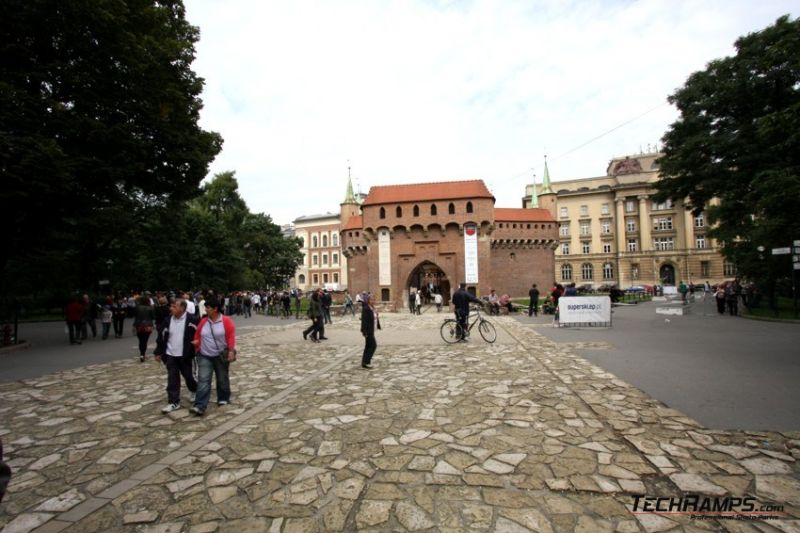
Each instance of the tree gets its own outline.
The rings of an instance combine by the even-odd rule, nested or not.
[[[766,291],[772,293],[777,279],[789,274],[790,263],[782,265],[773,261],[769,253],[770,247],[786,246],[794,239],[800,239],[800,219],[797,215],[800,196],[800,20],[783,16],[764,30],[741,37],[735,43],[736,55],[710,62],[705,70],[694,73],[668,100],[680,110],[680,118],[671,125],[664,137],[664,155],[659,161],[663,178],[657,183],[657,200],[688,198],[689,206],[697,213],[705,209],[712,226],[708,234],[721,242],[725,256],[736,263],[741,276],[764,282]],[[761,245],[768,250],[760,259],[758,249]]]
[[[152,206],[174,206],[196,195],[211,161],[222,148],[219,134],[202,130],[198,125],[203,81],[190,69],[199,32],[186,22],[181,0],[153,0],[49,2],[41,0],[6,0],[0,9],[0,174],[4,186],[0,190],[0,210],[5,216],[7,230],[0,251],[0,272],[5,273],[10,260],[22,265],[55,250],[72,251],[84,288],[94,278],[96,265],[114,246],[119,233],[107,229],[121,219],[126,226],[141,220]]]

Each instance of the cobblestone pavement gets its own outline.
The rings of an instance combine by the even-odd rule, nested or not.
[[[326,330],[331,340],[315,345],[300,338],[303,322],[239,329],[240,358],[232,367],[233,404],[210,408],[205,418],[192,418],[185,409],[163,416],[165,376],[159,364],[131,359],[0,385],[0,431],[14,475],[0,513],[3,532],[42,531],[254,532],[377,531],[710,531],[800,531],[800,433],[711,431],[575,355],[576,343],[556,344],[509,317],[492,318],[498,329],[498,340],[492,346],[475,337],[465,344],[445,345],[437,330],[445,314],[418,315],[385,314],[373,371],[360,369],[361,338],[355,318],[339,319]],[[634,496],[677,496],[688,494],[758,498],[758,505],[774,502],[784,505],[785,516],[776,521],[699,520],[684,514],[632,514]]]

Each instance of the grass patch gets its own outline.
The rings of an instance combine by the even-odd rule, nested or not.
[[[767,300],[763,299],[758,307],[748,308],[740,305],[740,310],[743,314],[759,318],[764,318],[784,320],[796,320],[800,319],[800,315],[795,314],[793,299],[786,297],[778,297],[777,302],[777,310],[769,308]]]

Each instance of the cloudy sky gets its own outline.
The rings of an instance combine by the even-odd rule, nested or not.
[[[206,80],[202,126],[223,134],[224,148],[211,167],[211,173],[235,170],[241,193],[252,212],[265,212],[281,225],[304,215],[338,211],[345,192],[349,164],[354,182],[365,193],[374,185],[473,179],[483,179],[495,195],[498,207],[519,207],[526,183],[541,179],[545,153],[553,181],[602,175],[611,157],[652,150],[678,114],[665,100],[692,73],[716,58],[733,54],[736,37],[764,28],[784,13],[798,17],[796,0],[649,0],[645,1],[489,0],[462,1],[300,0],[185,0],[188,20],[202,31],[194,69]]]

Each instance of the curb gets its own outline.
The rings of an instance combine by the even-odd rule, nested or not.
[[[27,341],[22,341],[17,344],[4,347],[0,348],[0,355],[17,351],[30,348],[33,345]]]

